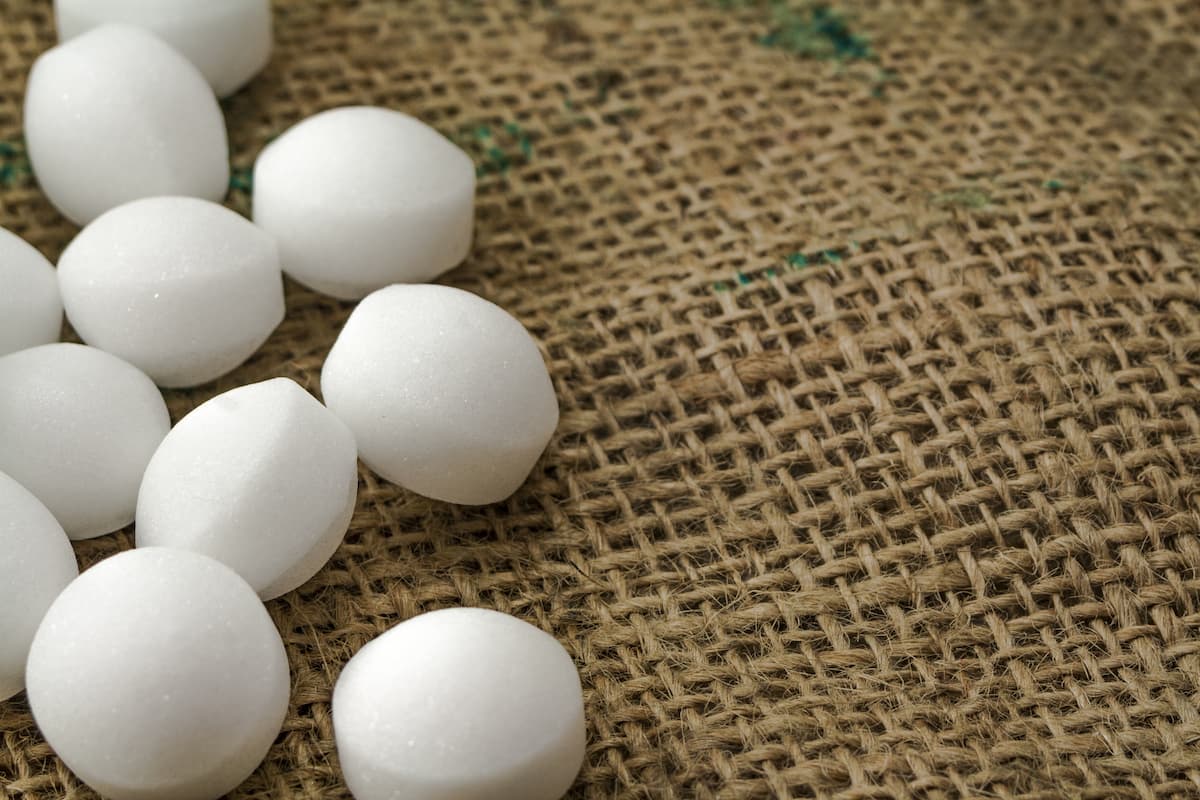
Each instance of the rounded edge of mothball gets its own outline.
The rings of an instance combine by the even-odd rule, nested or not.
[[[24,690],[26,659],[35,634],[46,611],[61,592],[79,573],[75,553],[62,527],[47,508],[31,492],[5,473],[0,472],[0,574],[0,703]]]
[[[354,431],[360,460],[381,477],[428,498],[465,505],[484,505],[505,500],[524,484],[553,438],[561,414],[552,380],[538,345],[520,321],[495,304],[464,290],[432,284],[396,284],[372,293],[354,309],[327,356],[321,375],[321,389],[326,405]]]
[[[55,20],[59,42],[67,41],[105,23],[124,23],[147,29],[178,50],[196,66],[217,96],[223,98],[232,95],[249,83],[269,62],[274,43],[272,10],[270,0],[207,0],[203,4],[190,0],[160,0],[156,3],[124,4],[117,8],[90,0],[54,0]]]
[[[468,155],[436,130],[403,112],[371,106],[347,106],[322,111],[293,125],[261,151],[253,167],[252,220],[278,238],[284,272],[306,287],[339,299],[356,300],[393,283],[419,283],[429,281],[461,264],[470,254],[474,232],[475,166]],[[322,186],[320,194],[306,190],[311,186]]]
[[[256,354],[286,316],[285,294],[275,239],[242,216],[220,204],[189,196],[159,196],[135,200],[104,212],[74,237],[59,259],[57,277],[66,314],[78,334],[87,344],[114,354],[144,371],[159,387],[182,388],[206,384],[236,369]]]
[[[60,339],[64,313],[55,268],[39,250],[19,236],[0,227],[0,356],[37,346],[56,342]]]
[[[155,796],[175,800],[216,800],[239,785],[262,763],[286,719],[290,693],[290,672],[284,644],[269,614],[251,587],[227,566],[203,555],[167,547],[128,550],[104,560],[82,573],[53,602],[35,636],[27,666],[27,693],[34,720],[49,746],[82,781],[112,800],[146,800]]]
[[[0,357],[0,398],[0,434],[0,440],[12,446],[0,449],[0,468],[32,492],[54,515],[72,541],[97,537],[123,528],[133,521],[138,490],[145,467],[170,428],[170,416],[160,391],[144,373],[118,357],[87,345],[63,342],[43,345]],[[47,446],[71,455],[60,461],[38,455]],[[112,447],[113,438],[122,440],[122,447]]]
[[[26,147],[35,179],[51,204],[76,225],[84,226],[104,212],[132,200],[161,195],[184,195],[220,202],[228,191],[230,171],[228,141],[224,118],[215,95],[199,70],[183,55],[149,31],[131,25],[105,24],[42,52],[30,69],[23,106],[23,121]],[[137,109],[138,116],[112,112],[113,106]]]
[[[357,503],[358,463],[354,436],[341,420],[292,379],[275,378],[219,393],[183,417],[166,436],[146,468],[139,491],[135,524],[136,545],[182,548],[213,557],[235,570],[266,601],[299,587],[319,572],[342,543]],[[289,465],[304,465],[301,473],[289,469]]]
[[[571,788],[586,757],[587,727],[581,680],[573,659],[556,637],[519,618],[489,609],[459,607],[431,611],[404,621],[371,640],[350,659],[336,681],[332,701],[334,737],[345,782],[357,800],[387,800],[400,796],[425,799],[454,797],[460,800],[556,800]]]

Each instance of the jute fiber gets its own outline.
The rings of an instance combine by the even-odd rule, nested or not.
[[[572,798],[1155,798],[1200,796],[1200,9],[1184,0],[911,2],[836,0],[827,8],[785,1],[295,2],[277,5],[277,50],[267,71],[225,105],[235,168],[230,205],[249,209],[249,168],[264,143],[307,115],[339,104],[382,104],[420,116],[462,145],[479,164],[477,244],[469,261],[443,279],[509,308],[541,342],[562,407],[562,422],[543,462],[511,501],[468,509],[425,500],[362,472],[359,504],[345,543],[315,580],[268,605],[286,640],[293,676],[292,710],[269,756],[235,798],[346,798],[331,731],[330,690],[343,664],[370,638],[417,613],[456,604],[502,609],[555,634],[582,672],[589,724],[587,761]],[[49,1],[0,0],[0,222],[55,258],[74,234],[40,195],[22,154],[20,104],[29,63],[54,41]],[[352,306],[288,285],[288,317],[257,357],[215,385],[167,395],[175,420],[220,390],[282,374],[319,393],[319,366]],[[92,798],[40,739],[22,696],[0,706],[0,788],[18,799]],[[85,565],[133,545],[128,531],[78,546]]]

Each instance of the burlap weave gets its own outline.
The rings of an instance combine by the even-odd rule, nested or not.
[[[419,612],[456,604],[500,608],[554,633],[575,657],[586,689],[588,760],[572,796],[648,798],[1200,797],[1200,196],[1200,7],[1188,0],[911,2],[835,0],[829,9],[782,1],[291,2],[277,6],[277,50],[266,73],[225,104],[235,167],[231,206],[248,209],[248,168],[264,142],[312,112],[347,103],[381,104],[414,113],[456,139],[480,164],[477,244],[469,261],[444,279],[509,308],[542,343],[563,410],[557,437],[527,485],[507,503],[475,510],[424,500],[363,473],[358,508],[344,546],[314,581],[268,605],[286,640],[293,673],[292,707],[282,735],[237,798],[348,797],[338,771],[328,700],[341,665],[371,637]],[[49,0],[0,0],[0,223],[56,258],[73,233],[40,195],[24,161],[19,110],[29,63],[54,40]],[[218,391],[276,375],[291,376],[316,393],[320,365],[351,306],[291,286],[287,319],[253,361],[211,387],[167,394],[175,420]],[[0,788],[16,799],[92,798],[41,741],[22,697],[0,705]],[[129,531],[78,546],[85,565],[132,545]]]

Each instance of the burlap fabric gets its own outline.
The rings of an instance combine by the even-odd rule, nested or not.
[[[825,10],[795,2],[293,2],[277,6],[278,49],[266,73],[225,105],[234,155],[233,208],[248,209],[248,168],[264,142],[308,114],[345,103],[383,104],[419,115],[461,143],[479,163],[478,241],[469,261],[444,279],[502,304],[527,325],[544,348],[563,411],[557,437],[527,485],[507,503],[474,510],[424,500],[363,472],[358,508],[344,546],[314,581],[268,605],[287,645],[293,673],[292,709],[275,747],[236,797],[345,797],[330,723],[330,689],[345,661],[370,638],[416,613],[454,604],[500,608],[554,633],[576,658],[586,691],[590,748],[573,796],[592,798],[1200,797],[1200,272],[1197,268],[1200,141],[1200,12],[1193,2],[902,2],[845,0]],[[0,221],[55,258],[73,234],[38,192],[22,155],[20,105],[28,65],[54,39],[48,1],[0,0]],[[288,318],[253,361],[211,387],[167,394],[174,419],[222,389],[283,374],[318,392],[319,366],[352,306],[288,286]],[[40,740],[22,697],[0,705],[0,787],[16,799],[92,798]],[[79,545],[85,565],[132,545],[129,531]]]

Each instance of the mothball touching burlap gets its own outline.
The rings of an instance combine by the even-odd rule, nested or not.
[[[509,497],[524,481],[548,443],[560,418],[556,394],[536,343],[519,321],[497,306],[471,293],[445,286],[397,284],[373,293],[358,305],[339,334],[321,371],[321,388],[327,405],[355,434],[361,459],[381,476],[422,495],[449,502],[472,505],[495,503]]]
[[[30,648],[27,671],[28,701],[40,730],[57,755],[81,778],[111,800],[211,800],[236,787],[260,763],[277,734],[287,709],[289,692],[288,662],[278,631],[254,590],[228,567],[199,553],[167,548],[141,548],[116,555],[83,572],[50,606]]]
[[[285,273],[317,291],[342,299],[357,299],[392,283],[430,281],[463,261],[471,246],[474,218],[475,166],[463,151],[424,122],[391,109],[358,106],[332,109],[313,115],[290,128],[263,150],[254,164],[253,220],[278,240]]]
[[[419,615],[392,628],[361,649],[341,671],[333,696],[333,723],[341,765],[347,785],[358,800],[557,800],[570,788],[584,757],[586,730],[580,680],[572,659],[554,637],[528,623],[497,611],[475,608],[450,608]]]

